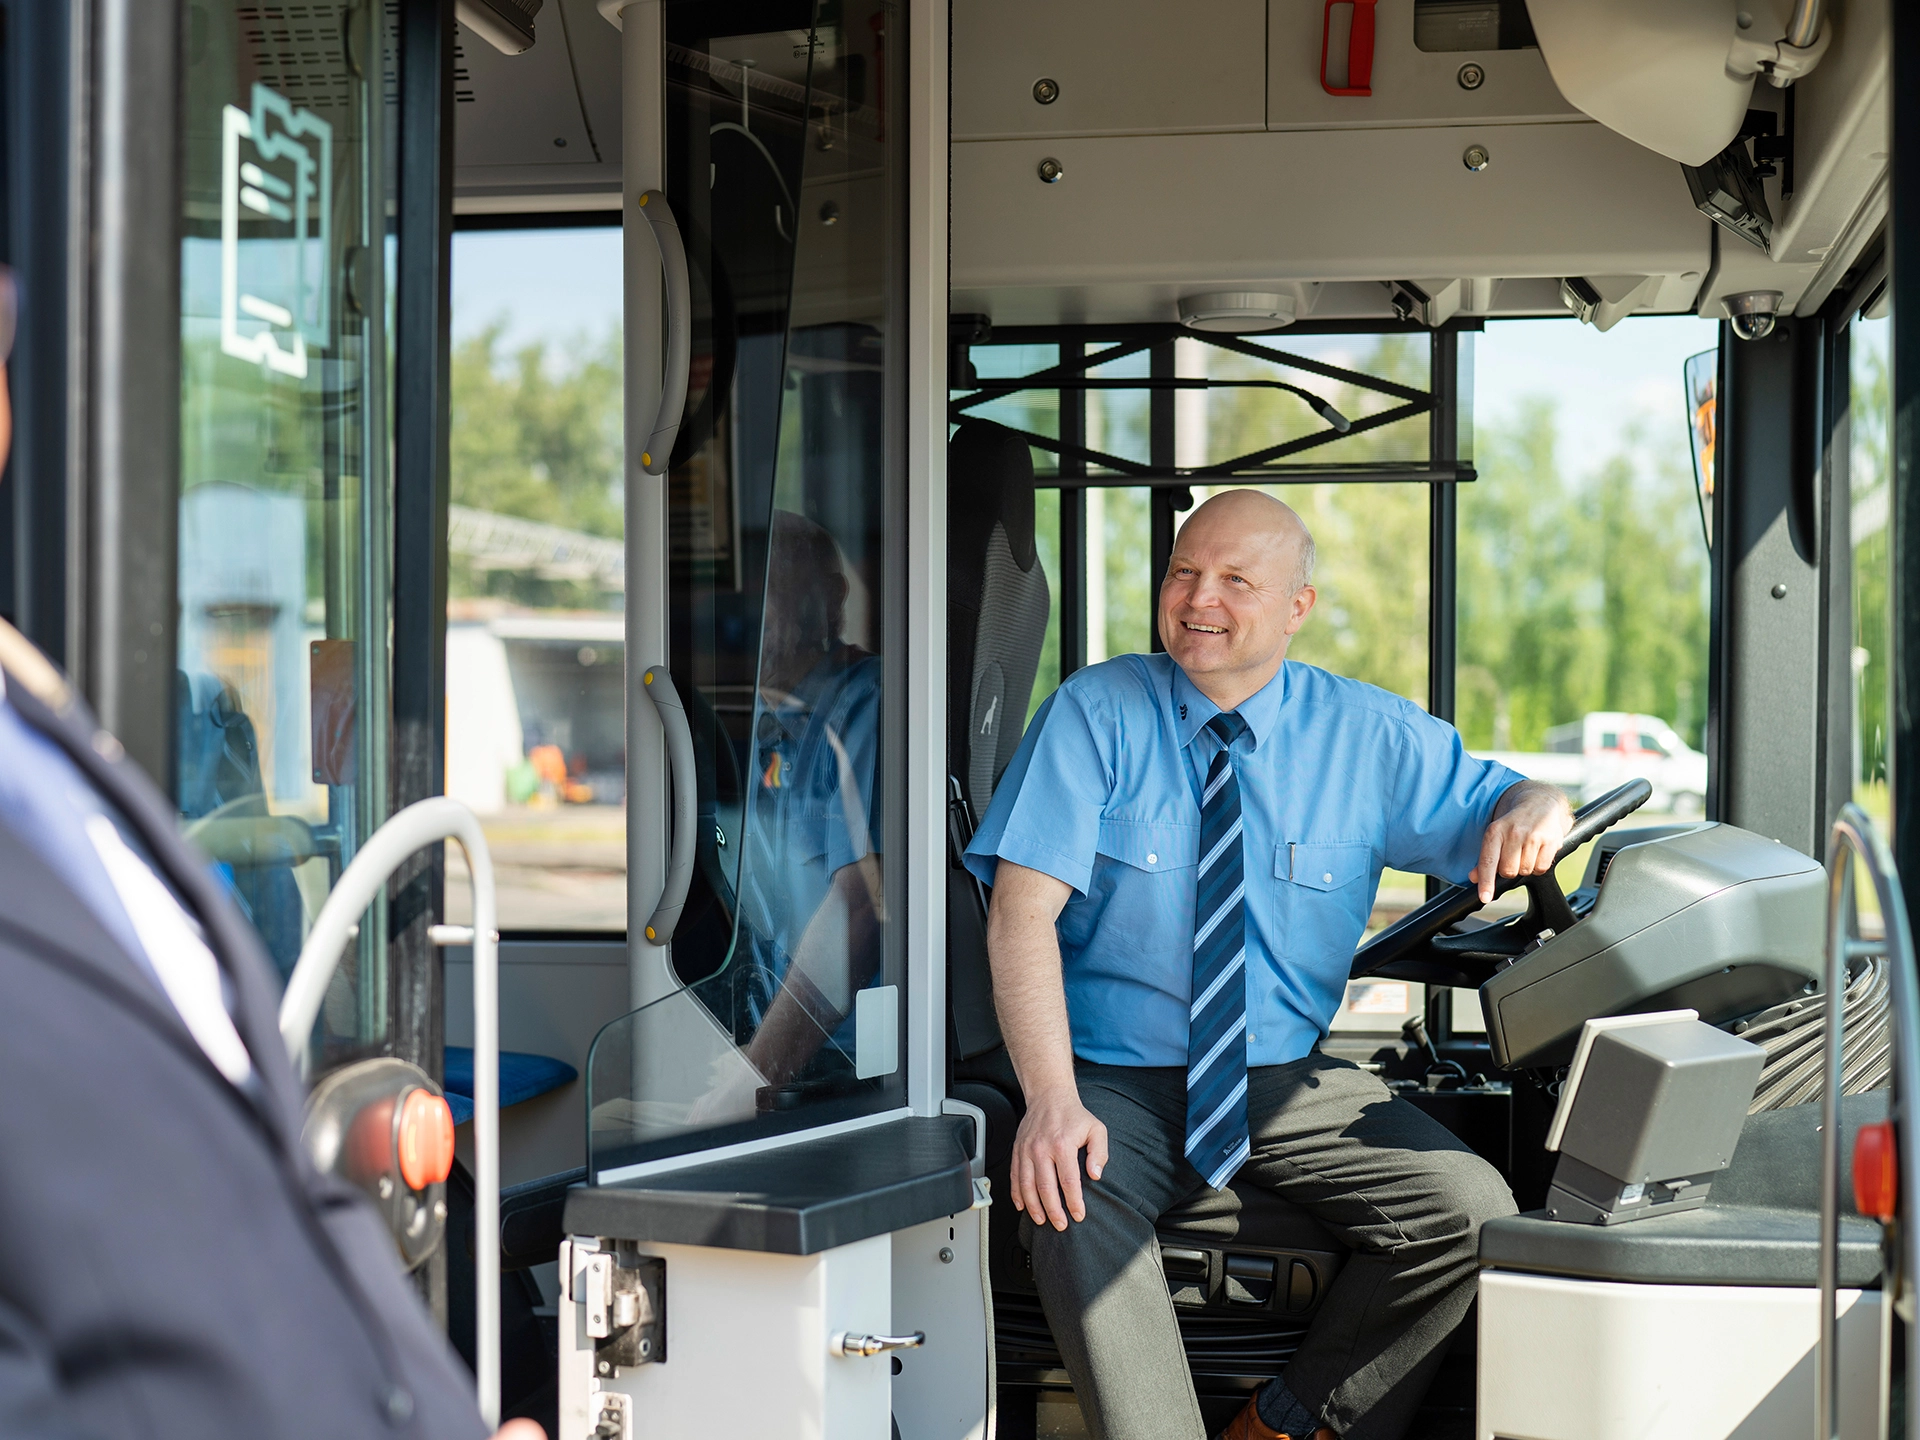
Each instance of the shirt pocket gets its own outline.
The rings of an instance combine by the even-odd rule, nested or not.
[[[1174,822],[1144,822],[1102,817],[1099,826],[1097,850],[1099,854],[1151,875],[1197,867],[1198,827]]]
[[[1337,892],[1364,880],[1371,874],[1372,846],[1367,842],[1331,842],[1297,841],[1276,845],[1274,873],[1276,879],[1315,891]]]
[[[1290,955],[1303,961],[1349,955],[1363,933],[1370,909],[1373,849],[1369,842],[1295,841],[1276,845],[1274,867],[1277,908]]]

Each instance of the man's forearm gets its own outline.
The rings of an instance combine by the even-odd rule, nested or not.
[[[990,913],[988,938],[994,998],[1002,1033],[1028,1103],[1045,1092],[1074,1089],[1072,1045],[1055,922],[1067,888],[1046,876],[1003,862]]]

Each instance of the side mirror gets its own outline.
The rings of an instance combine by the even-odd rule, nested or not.
[[[1717,418],[1717,376],[1718,348],[1693,355],[1684,364],[1683,378],[1689,422],[1690,443],[1697,497],[1703,532],[1709,551],[1712,546],[1712,506]]]

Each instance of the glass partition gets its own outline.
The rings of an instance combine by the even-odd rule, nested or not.
[[[682,990],[608,1027],[596,1042],[589,1083],[596,1171],[615,1153],[634,1159],[821,1123],[903,1103],[904,969],[897,910],[899,813],[904,717],[898,681],[904,592],[900,290],[905,268],[900,84],[904,11],[877,0],[800,11],[802,27],[727,33],[725,6],[668,6],[668,193],[687,239],[694,288],[695,384],[668,478],[672,670],[693,723],[701,815],[695,886],[672,948]]]
[[[187,833],[207,852],[283,975],[291,970],[312,919],[341,870],[386,812],[391,523],[386,219],[392,176],[392,46],[384,8],[343,2],[277,7],[212,2],[195,7],[185,88],[182,280],[182,450],[179,549],[176,797]],[[322,1045],[335,1054],[382,1044],[390,1022],[384,910],[378,907],[340,968],[321,1020]]]

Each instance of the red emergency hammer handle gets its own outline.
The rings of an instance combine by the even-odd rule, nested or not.
[[[1323,16],[1323,44],[1320,79],[1323,88],[1329,95],[1371,97],[1371,73],[1375,44],[1375,0],[1326,0]],[[1352,16],[1348,45],[1346,85],[1339,88],[1328,83],[1327,63],[1331,32],[1331,12],[1339,5],[1351,5]]]

